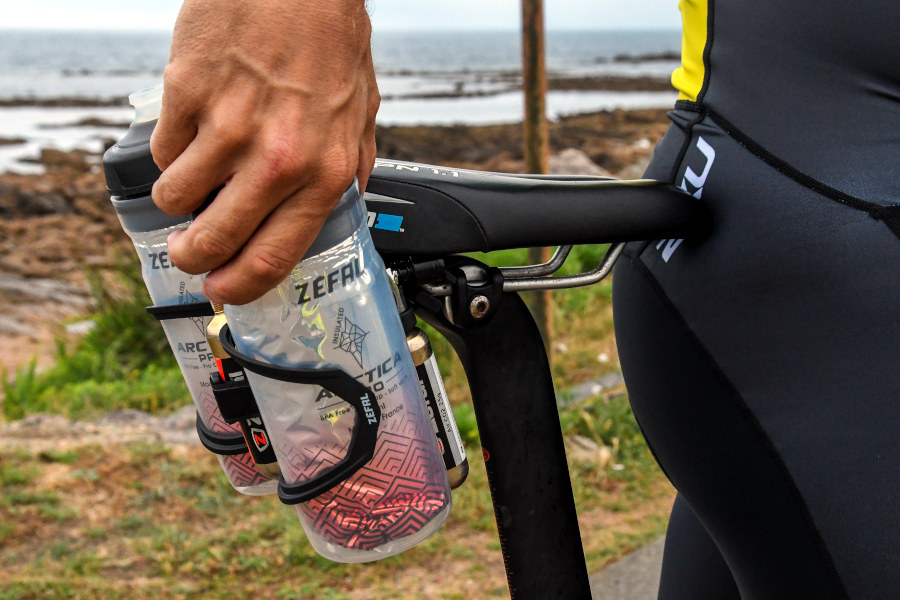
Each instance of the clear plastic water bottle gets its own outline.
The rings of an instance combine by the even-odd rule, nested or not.
[[[311,371],[339,368],[366,388],[380,407],[380,419],[367,409],[363,415],[326,387],[276,380],[244,366],[283,473],[279,495],[290,504],[291,490],[325,476],[352,453],[359,419],[377,422],[374,456],[346,480],[297,505],[297,512],[311,544],[323,557],[342,562],[364,562],[390,556],[410,548],[437,530],[450,512],[451,498],[447,475],[420,392],[419,384],[382,259],[375,250],[366,223],[366,211],[356,182],[341,199],[305,257],[288,278],[257,301],[241,306],[225,305],[225,312],[237,351],[265,365],[305,369]]]
[[[141,262],[143,278],[152,300],[157,307],[187,306],[207,302],[202,293],[202,278],[184,273],[172,264],[167,254],[167,237],[172,231],[188,226],[190,217],[170,217],[156,207],[150,196],[151,187],[160,174],[150,154],[149,139],[159,115],[162,86],[133,94],[129,98],[136,111],[136,117],[126,135],[104,155],[103,163],[112,203],[126,232],[132,240]],[[210,387],[210,373],[217,370],[215,359],[206,339],[206,330],[213,313],[162,320],[163,328],[202,422],[209,431],[221,437],[233,440],[238,451],[243,440],[240,426],[227,424],[222,417]],[[244,445],[244,452],[217,457],[232,486],[239,492],[250,495],[275,494],[277,481],[264,476],[257,470],[253,459]]]

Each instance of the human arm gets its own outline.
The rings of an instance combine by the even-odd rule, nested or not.
[[[301,258],[338,199],[356,177],[364,188],[375,159],[374,119],[380,102],[370,51],[370,25],[363,0],[185,0],[173,34],[170,63],[166,70],[162,112],[151,142],[152,154],[163,173],[153,189],[154,201],[169,214],[187,214],[200,207],[212,191],[225,184],[214,201],[186,229],[169,237],[169,256],[185,273],[208,273],[203,291],[210,300],[238,305],[257,298],[280,282]]]

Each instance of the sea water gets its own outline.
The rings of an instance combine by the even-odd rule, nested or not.
[[[171,38],[168,32],[75,32],[0,30],[0,170],[34,171],[39,168],[21,160],[36,157],[42,147],[65,149],[82,148],[98,152],[127,129],[129,111],[125,99],[129,93],[159,83],[167,61]],[[377,120],[380,125],[509,123],[520,121],[523,113],[520,85],[521,46],[518,32],[378,32],[373,32],[373,52],[383,103]],[[667,78],[676,66],[681,41],[678,31],[550,31],[547,35],[547,68],[550,76],[592,77],[611,76]],[[548,115],[551,119],[567,114],[617,108],[670,107],[676,92],[593,91],[551,91],[548,95]]]

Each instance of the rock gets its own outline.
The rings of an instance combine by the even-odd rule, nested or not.
[[[71,306],[76,305],[87,309],[91,302],[89,291],[83,287],[69,282],[44,278],[28,278],[8,273],[0,272],[0,292],[14,294],[20,297],[26,297],[42,301],[52,301]]]
[[[567,457],[572,460],[596,465],[598,469],[603,469],[608,465],[612,458],[612,451],[607,446],[599,444],[593,440],[585,437],[576,435],[565,439]]]
[[[88,157],[92,155],[87,151],[81,150],[65,151],[49,148],[43,148],[37,162],[49,168],[69,168],[81,171],[85,170],[88,166]]]
[[[0,181],[0,214],[19,216],[35,216],[53,214],[71,214],[73,210],[65,196],[56,190],[31,193],[26,193],[19,189]]]
[[[589,381],[575,386],[569,389],[564,395],[560,395],[557,399],[559,405],[565,405],[577,402],[593,397],[599,396],[602,392],[616,388],[624,384],[624,380],[621,374],[617,372],[612,372],[592,381]]]
[[[551,156],[549,160],[549,173],[554,174],[585,175],[605,177],[612,176],[609,172],[595,164],[583,151],[573,148],[569,148],[564,150],[555,156]]]
[[[82,336],[88,333],[96,327],[96,322],[90,319],[86,319],[75,323],[66,324],[65,329],[66,333],[71,335]]]
[[[633,163],[619,172],[619,177],[623,179],[641,179],[648,166],[652,155],[649,155],[644,158]]]
[[[39,334],[37,330],[22,323],[17,320],[4,315],[0,315],[0,334],[5,334],[20,335],[28,337],[34,340],[38,339]]]
[[[114,443],[131,444],[139,441],[162,442],[170,445],[185,444],[200,444],[195,428],[196,408],[192,405],[188,405],[169,415],[157,416],[133,409],[120,410],[91,421],[72,421],[63,416],[50,414],[36,414],[11,423],[0,423],[0,447],[26,448],[35,451],[45,451],[63,448],[72,448],[95,444],[109,445]]]
[[[147,413],[136,409],[120,409],[112,412],[100,418],[96,423],[100,425],[105,425],[109,424],[116,425],[141,426],[146,427],[152,421],[153,417]]]
[[[192,403],[169,415],[157,418],[155,428],[156,431],[161,440],[169,444],[199,444],[199,439],[196,430],[196,408]]]
[[[28,416],[17,423],[12,424],[24,429],[35,429],[41,431],[58,431],[67,430],[71,427],[72,422],[64,416],[53,414],[41,413]]]

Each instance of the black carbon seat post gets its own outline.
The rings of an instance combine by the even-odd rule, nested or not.
[[[541,336],[527,307],[518,294],[506,292],[493,295],[476,290],[474,298],[492,298],[484,323],[477,323],[467,316],[453,324],[440,312],[417,305],[417,314],[443,334],[455,349],[466,371],[477,421],[511,597],[517,600],[590,600],[591,594],[549,364]],[[463,308],[474,305],[471,296],[461,295],[459,305]]]

